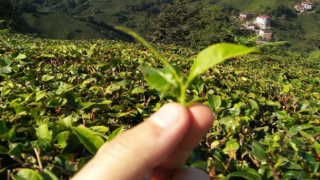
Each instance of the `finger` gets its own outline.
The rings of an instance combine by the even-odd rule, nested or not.
[[[207,173],[202,170],[196,168],[190,167],[186,168],[184,168],[180,170],[176,173],[172,179],[173,180],[210,180],[210,178]]]
[[[133,179],[141,179],[155,167],[159,165],[177,146],[185,134],[189,127],[191,117],[189,111],[182,105],[175,103],[164,105],[164,106],[146,121],[126,132],[118,136],[110,142],[102,146],[95,157],[74,177],[74,180],[87,179],[93,179],[97,180],[108,179],[124,180]]]
[[[190,125],[188,130],[186,134],[181,141],[177,147],[166,159],[162,164],[155,169],[152,176],[154,180],[169,179],[177,169],[179,169],[181,166],[190,155],[194,148],[205,135],[212,126],[214,119],[214,115],[212,110],[207,106],[200,104],[194,104],[188,109],[191,119]]]

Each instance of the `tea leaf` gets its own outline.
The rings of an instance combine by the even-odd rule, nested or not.
[[[249,48],[241,45],[225,44],[216,44],[208,47],[199,53],[196,58],[190,70],[189,75],[187,82],[191,82],[194,78],[207,70],[217,64],[229,58],[233,57],[250,53],[261,53],[261,51],[257,49]]]
[[[21,169],[16,175],[12,173],[11,175],[12,179],[17,180],[45,180],[42,176],[35,171],[31,169],[27,169],[23,168],[25,169]]]
[[[121,134],[122,134],[123,128],[122,126],[118,128],[111,133],[108,137],[107,142],[109,142],[117,136]]]
[[[72,129],[73,131],[82,143],[88,150],[91,154],[95,154],[98,150],[104,143],[104,140],[99,136],[94,135],[94,132],[91,130],[87,128],[81,127],[72,127]]]
[[[217,111],[221,105],[222,101],[221,100],[221,96],[214,95],[210,94],[207,95],[210,107],[214,110],[215,113],[217,113]]]
[[[39,139],[46,139],[51,141],[52,139],[52,137],[49,131],[48,126],[47,124],[44,124],[40,126],[37,130],[36,134]]]
[[[234,177],[243,178],[249,180],[259,180],[263,179],[261,177],[250,173],[244,172],[234,172],[230,174],[230,177]]]
[[[260,146],[258,142],[256,142],[251,146],[253,151],[252,152],[252,153],[258,160],[267,162],[268,157],[263,148]]]
[[[144,76],[146,80],[151,88],[154,88],[161,92],[165,92],[171,88],[172,87],[178,87],[178,83],[169,69],[165,68],[166,69],[160,69],[150,68],[142,66],[139,66],[139,70],[144,73]]]

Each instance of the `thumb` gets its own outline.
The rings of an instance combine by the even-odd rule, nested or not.
[[[190,122],[190,115],[187,109],[183,106],[177,103],[171,103],[165,105],[158,111],[154,114],[146,121],[118,136],[110,142],[103,145],[99,150],[95,157],[75,176],[73,180],[88,179],[93,179],[97,180],[108,179],[124,180],[133,179],[143,179],[145,175],[162,162],[178,145],[188,129]]]

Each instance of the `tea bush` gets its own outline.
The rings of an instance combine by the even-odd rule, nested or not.
[[[0,88],[1,93],[0,120],[0,174],[2,180],[9,174],[14,179],[34,179],[45,180],[68,179],[83,167],[103,143],[110,141],[116,136],[146,119],[164,104],[179,100],[171,94],[160,92],[148,85],[138,66],[163,68],[160,59],[140,44],[103,40],[70,40],[66,41],[43,39],[35,39],[21,35],[12,35],[8,36],[0,36],[0,73],[1,77]],[[215,113],[216,119],[211,129],[183,165],[202,169],[215,179],[319,179],[320,155],[319,139],[320,135],[320,90],[319,86],[320,78],[319,61],[315,59],[305,59],[287,56],[262,55],[258,54],[231,58],[209,69],[194,79],[186,90],[185,98],[187,102],[195,100],[210,106]],[[198,52],[194,50],[171,45],[154,44],[166,61],[180,68],[183,73],[188,73]]]

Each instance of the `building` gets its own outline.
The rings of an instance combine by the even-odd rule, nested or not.
[[[270,40],[272,37],[272,31],[271,31],[267,29],[260,29],[259,31],[259,35],[262,36],[263,39]]]
[[[239,18],[244,20],[251,19],[253,18],[253,14],[252,13],[244,12],[242,13],[240,13]]]
[[[312,10],[313,6],[312,8],[313,4],[314,3],[308,2],[303,2],[302,4],[306,10]]]
[[[297,4],[293,7],[298,11],[303,12],[305,11],[305,6],[301,4]]]
[[[257,17],[256,22],[256,23],[266,26],[266,27],[271,26],[271,17],[270,17],[266,15],[261,15]]]
[[[253,30],[253,31],[257,29],[255,25],[254,27],[254,24],[251,22],[246,22],[244,25],[245,29],[252,30]]]

